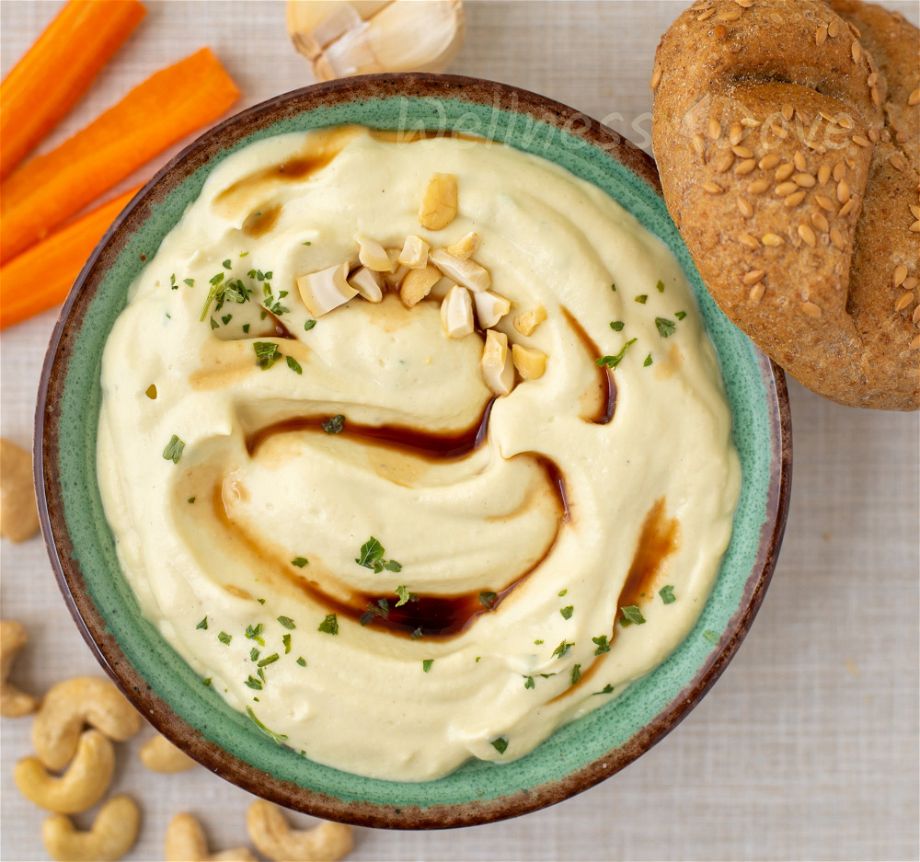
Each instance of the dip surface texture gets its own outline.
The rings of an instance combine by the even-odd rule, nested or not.
[[[100,488],[124,572],[145,613],[174,648],[229,702],[307,758],[351,772],[400,781],[441,777],[471,757],[500,762],[523,756],[562,724],[604,704],[665,659],[691,629],[705,604],[730,536],[741,478],[717,361],[680,268],[665,246],[601,191],[542,159],[496,144],[444,137],[406,141],[356,128],[275,137],[250,145],[222,162],[138,279],[104,349],[98,455]],[[512,343],[546,354],[546,372],[495,398],[480,370],[484,333],[448,339],[434,293],[409,309],[390,291],[379,304],[357,297],[315,320],[298,293],[297,278],[357,259],[358,235],[400,250],[407,235],[418,235],[436,249],[455,243],[472,230],[482,238],[474,259],[491,273],[492,290],[513,303],[495,326]],[[456,176],[459,214],[441,231],[421,228],[418,205],[436,172]],[[547,318],[525,337],[513,323],[541,305]]]

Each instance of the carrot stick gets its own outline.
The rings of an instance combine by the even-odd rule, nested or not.
[[[238,99],[239,90],[209,48],[203,48],[181,61],[154,74],[83,130],[50,152],[32,159],[17,170],[0,187],[0,259],[9,260],[48,234],[51,230],[131,174],[150,159],[190,133],[218,118]]]
[[[17,323],[60,303],[64,300],[85,262],[108,228],[140,187],[135,187],[56,232],[0,268],[0,329]]]
[[[147,12],[139,0],[70,0],[0,84],[0,178],[4,178],[57,124],[81,98],[102,68],[124,42]]]

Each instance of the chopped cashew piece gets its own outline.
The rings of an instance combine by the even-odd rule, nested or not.
[[[88,730],[81,735],[75,757],[65,772],[59,777],[50,775],[37,757],[32,756],[21,759],[16,765],[14,771],[14,780],[22,795],[38,806],[60,814],[71,814],[86,811],[98,802],[105,794],[111,781],[115,764],[115,756],[112,744],[105,735],[96,730]]]
[[[382,301],[382,293],[381,276],[375,271],[363,265],[348,278],[349,285],[356,290],[363,299],[375,303]]]
[[[443,276],[435,284],[428,295],[435,300],[442,301],[456,284],[453,281]]]
[[[473,298],[475,302],[477,318],[481,328],[487,329],[496,325],[502,317],[510,311],[511,303],[506,298],[488,291],[475,292]]]
[[[38,530],[39,524],[32,475],[32,460],[29,452],[11,441],[0,438],[0,536],[18,543],[31,538]]]
[[[318,318],[349,301],[358,293],[349,285],[347,280],[349,265],[347,262],[298,277],[297,284],[301,298],[314,318]]]
[[[423,268],[427,265],[430,246],[426,241],[415,235],[408,235],[398,258],[399,263],[411,269],[419,269]]]
[[[455,243],[451,244],[446,247],[447,252],[454,256],[463,260],[469,259],[478,250],[480,239],[479,234],[473,231],[468,233]]]
[[[358,257],[361,264],[371,270],[378,272],[389,272],[393,270],[394,265],[385,248],[379,243],[372,239],[358,235],[357,240],[359,247]]]
[[[398,259],[400,254],[400,249],[388,248],[387,252],[393,266],[392,271],[383,275],[385,283],[392,289],[398,289],[409,268],[398,263]]]
[[[546,309],[541,305],[534,308],[515,317],[513,321],[514,328],[521,334],[525,336],[530,336],[542,322],[546,320]]]
[[[515,367],[523,380],[532,380],[542,377],[546,370],[547,356],[542,351],[528,348],[515,343],[512,347],[512,359]]]
[[[456,176],[449,174],[434,173],[430,179],[425,189],[419,211],[419,222],[425,228],[431,230],[440,230],[450,224],[457,215],[458,207],[458,193]]]
[[[442,274],[434,267],[429,265],[422,269],[413,269],[408,271],[400,287],[400,298],[407,307],[411,308],[427,296],[436,282],[440,280]]]
[[[254,855],[246,848],[238,848],[230,849],[213,854],[209,852],[206,836],[202,827],[197,819],[189,813],[180,813],[173,817],[168,826],[165,839],[165,862],[256,862]]]
[[[7,680],[17,655],[27,642],[27,632],[22,624],[14,620],[0,620],[0,715],[7,717],[19,717],[34,712],[39,702],[37,698],[22,691]]]
[[[171,774],[188,770],[196,765],[195,761],[161,735],[157,734],[146,742],[139,751],[139,758],[146,767],[154,772]]]
[[[69,818],[63,815],[56,815],[45,820],[42,829],[43,842],[49,855],[58,862],[115,862],[131,850],[137,839],[140,822],[140,812],[136,803],[127,796],[119,795],[108,800],[100,809],[90,830],[86,832],[77,829]]]
[[[313,828],[306,830],[292,830],[280,808],[268,802],[260,800],[251,804],[247,813],[247,828],[251,839],[259,852],[275,862],[337,862],[345,857],[353,847],[352,827],[339,823],[323,821]]]
[[[461,338],[474,333],[474,324],[472,302],[469,291],[462,287],[454,285],[441,305],[441,316],[442,324],[447,335],[451,338]]]
[[[457,283],[474,291],[480,291],[487,290],[491,285],[491,279],[487,270],[474,261],[458,258],[443,249],[436,249],[429,254],[429,262],[433,264],[446,276],[452,279]]]
[[[507,336],[499,331],[490,329],[486,334],[486,339],[481,360],[481,367],[484,380],[492,392],[500,396],[510,394],[514,384],[514,368],[508,346]]]
[[[63,769],[70,761],[76,751],[84,724],[92,725],[111,739],[119,741],[127,740],[140,730],[141,720],[139,715],[110,681],[96,677],[79,677],[55,684],[47,693],[33,723],[32,739],[35,752],[45,766],[54,770]]]

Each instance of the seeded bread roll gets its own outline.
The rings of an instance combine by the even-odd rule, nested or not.
[[[666,202],[716,302],[759,346],[807,387],[845,405],[907,410],[920,408],[920,198],[920,70],[917,28],[881,7],[848,0],[702,0],[683,13],[660,41],[653,76],[653,142]]]

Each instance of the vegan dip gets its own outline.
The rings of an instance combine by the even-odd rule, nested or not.
[[[250,144],[221,161],[133,285],[104,350],[97,478],[123,570],[146,616],[214,691],[278,741],[320,763],[377,778],[417,781],[441,777],[471,758],[505,763],[528,753],[559,726],[607,703],[666,658],[692,629],[709,595],[731,532],[741,477],[719,367],[682,271],[666,247],[602,191],[546,160],[494,143],[447,136],[398,135],[346,127],[273,137]]]

